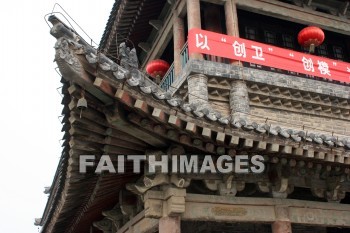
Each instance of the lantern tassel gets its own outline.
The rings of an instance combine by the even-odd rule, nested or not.
[[[314,53],[315,51],[315,44],[310,44],[309,51],[310,53]]]

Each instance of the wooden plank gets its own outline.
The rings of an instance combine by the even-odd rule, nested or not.
[[[266,150],[267,144],[265,141],[259,141],[255,143],[257,145],[254,145],[254,150],[256,150],[261,151]]]
[[[327,153],[325,157],[325,161],[330,162],[334,162],[335,158],[335,155],[332,153]]]
[[[103,114],[93,109],[88,107],[87,109],[83,110],[82,114],[82,118],[85,118],[102,126],[108,127],[108,125],[109,125],[104,116],[105,115],[101,115]],[[80,114],[80,110],[76,108],[72,110],[76,113],[77,116],[81,115]]]
[[[108,128],[110,129],[107,129],[105,134],[109,136],[110,136],[111,140],[116,140],[121,139],[126,140],[133,144],[143,146],[149,145],[143,141],[132,136],[124,132],[116,130],[117,129]]]
[[[245,139],[243,143],[243,148],[248,149],[248,148],[252,148],[253,146],[253,142],[255,142],[251,139]]]
[[[275,212],[273,206],[261,206],[233,205],[222,204],[206,203],[202,203],[186,202],[185,206],[186,212],[182,214],[182,220],[201,221],[208,221],[241,222],[252,222],[250,221],[259,222],[273,222],[275,219]]]
[[[211,129],[207,128],[203,128],[202,132],[202,136],[207,139],[210,140],[211,140]]]
[[[143,151],[147,149],[148,148],[147,144],[144,143],[143,145],[138,144],[134,144],[127,140],[119,139],[111,137],[106,137],[104,141],[105,144],[113,146],[116,146],[129,149],[133,149],[137,148],[137,150],[141,150]]]
[[[291,154],[292,152],[292,147],[290,146],[283,146],[279,149],[281,149],[281,153],[286,154]]]
[[[115,97],[121,101],[123,103],[131,107],[133,107],[134,103],[134,99],[125,91],[121,89],[118,89],[116,93],[115,92]]]
[[[136,147],[132,149],[130,149],[122,147],[109,145],[105,145],[103,148],[103,150],[105,153],[105,154],[109,155],[113,154],[114,155],[133,155],[144,154],[145,152],[145,151]]]
[[[170,115],[168,121],[169,124],[181,129],[182,127],[182,123],[181,119],[176,116],[172,115]]]
[[[166,123],[164,122],[167,122],[167,116],[164,111],[158,108],[154,108],[152,114],[152,116],[158,120],[158,121]]]
[[[224,145],[225,141],[225,135],[226,137],[225,133],[219,132],[217,133],[216,142],[220,145]]]
[[[186,127],[186,131],[187,131],[192,134],[196,134],[197,130],[197,126],[193,123],[191,122],[187,122]]]
[[[114,97],[114,92],[115,92],[111,86],[110,86],[108,82],[107,82],[101,78],[100,77],[96,77],[93,84],[95,86],[102,91],[110,96]]]
[[[271,144],[268,144],[267,149],[268,152],[273,153],[279,152],[279,144],[273,144],[275,143]]]
[[[304,156],[308,158],[314,158],[314,150],[310,149],[306,149],[308,150],[304,150]]]
[[[302,156],[304,152],[303,148],[297,147],[299,148],[293,148],[292,150],[292,154],[298,156]]]
[[[335,227],[339,227],[350,226],[350,215],[348,211],[342,210],[336,210],[332,209],[330,210],[318,208],[307,208],[289,207],[289,216],[292,223],[299,224],[318,225],[322,226]]]
[[[87,141],[96,142],[94,143],[104,144],[104,141],[105,139],[104,135],[97,134],[95,133],[91,133],[91,131],[84,129],[83,129],[79,127],[73,127],[69,130],[69,134],[77,138],[83,138]]]
[[[334,161],[337,163],[344,163],[345,160],[343,155],[339,154],[336,154],[335,157]]]
[[[345,157],[344,160],[344,164],[349,165],[350,165],[350,157]]]
[[[324,160],[325,158],[325,153],[323,152],[316,152],[315,155],[316,160],[317,159]]]
[[[235,147],[239,145],[239,137],[235,136],[232,136],[230,142],[230,146]]]
[[[71,123],[72,127],[77,126],[83,129],[91,131],[99,134],[104,135],[105,131],[105,127],[99,125],[92,121],[82,118],[78,117],[80,116],[71,115],[69,118],[69,122]]]
[[[149,114],[150,112],[150,111],[149,107],[145,101],[138,99],[135,102],[134,107],[142,112],[147,113],[145,114]]]

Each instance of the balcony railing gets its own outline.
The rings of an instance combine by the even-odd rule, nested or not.
[[[174,62],[170,67],[162,80],[159,85],[163,90],[168,91],[173,83],[175,79]],[[188,50],[188,43],[186,42],[183,47],[180,53],[181,58],[181,62],[182,68],[186,65],[189,59]]]
[[[165,75],[164,76],[164,77],[160,83],[159,85],[163,90],[168,91],[174,81],[175,76],[174,63],[172,63],[172,64]]]
[[[187,63],[189,59],[188,48],[188,42],[186,42],[183,47],[180,53],[181,57],[181,60],[182,68],[185,67],[185,66]]]

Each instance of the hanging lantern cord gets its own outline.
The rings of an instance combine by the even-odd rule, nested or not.
[[[310,53],[314,53],[315,51],[315,45],[313,42],[311,45],[310,43],[309,51]]]

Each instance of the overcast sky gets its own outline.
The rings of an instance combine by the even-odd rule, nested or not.
[[[1,28],[0,45],[2,46],[0,60],[1,73],[0,100],[1,143],[0,190],[0,233],[33,233],[38,232],[38,228],[33,225],[35,217],[41,217],[48,197],[43,191],[45,186],[50,186],[56,169],[61,152],[61,147],[59,141],[62,137],[61,128],[62,126],[58,119],[62,111],[61,97],[56,90],[61,86],[59,76],[54,70],[57,64],[53,63],[54,55],[54,47],[55,40],[49,33],[49,28],[44,19],[44,15],[51,12],[55,2],[59,3],[83,28],[98,44],[115,0],[91,1],[46,0],[28,1],[7,1],[3,3],[0,16]]]

